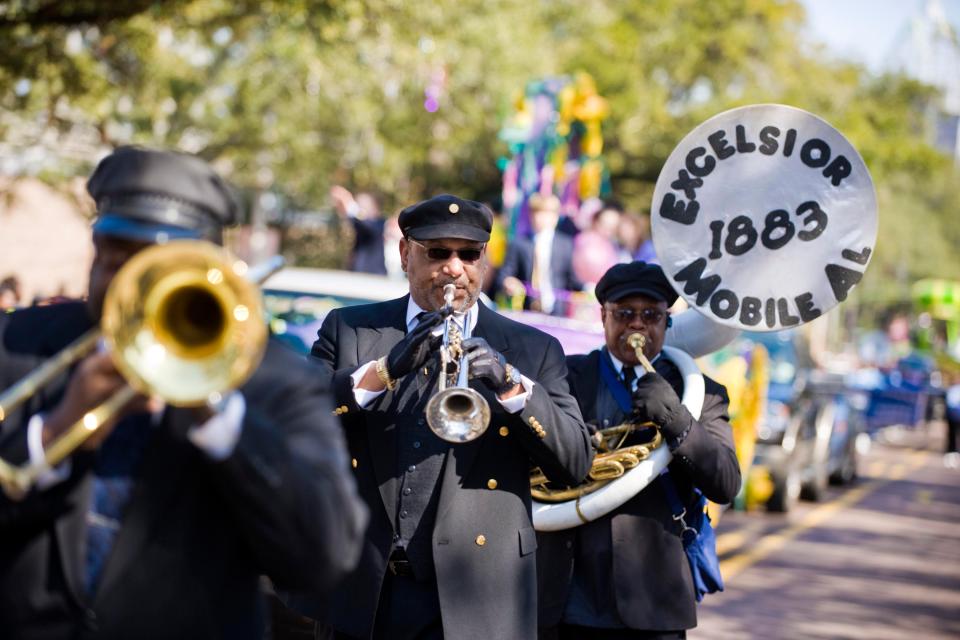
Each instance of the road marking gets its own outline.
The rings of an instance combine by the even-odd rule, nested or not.
[[[744,570],[780,550],[791,540],[807,530],[817,527],[839,511],[855,504],[879,487],[904,477],[924,464],[926,460],[925,452],[918,456],[912,456],[907,464],[897,465],[898,477],[886,479],[871,480],[847,491],[836,499],[816,507],[796,523],[781,531],[760,538],[751,548],[720,562],[721,573],[725,580],[729,580]]]
[[[847,492],[838,499],[824,504],[808,513],[797,523],[780,532],[772,533],[758,540],[754,546],[746,551],[721,562],[721,573],[725,579],[730,579],[745,569],[781,549],[792,539],[801,533],[816,526],[841,509],[858,502],[882,482],[876,481],[871,481]]]
[[[737,549],[742,548],[749,539],[745,532],[738,531],[722,534],[717,536],[716,541],[716,548],[718,556],[722,556]]]
[[[881,461],[874,461],[868,466],[866,476],[873,478],[878,478],[883,476],[883,473],[886,467],[885,463]]]
[[[899,480],[903,478],[907,471],[907,466],[903,463],[895,463],[891,468],[887,477],[889,479],[895,480]]]

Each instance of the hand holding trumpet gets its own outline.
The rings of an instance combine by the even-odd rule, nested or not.
[[[489,388],[503,398],[515,395],[518,390],[518,385],[508,374],[508,364],[504,356],[489,345],[486,340],[480,337],[473,337],[461,343],[469,365],[470,378],[479,379]]]
[[[443,322],[445,316],[444,310],[427,313],[421,317],[418,325],[393,347],[387,356],[386,363],[387,372],[391,378],[398,379],[423,366],[430,356],[440,345],[441,337],[432,335],[433,330]]]

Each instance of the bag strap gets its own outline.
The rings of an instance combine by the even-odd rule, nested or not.
[[[607,349],[604,347],[601,351],[599,359],[599,368],[602,379],[608,388],[618,405],[625,415],[629,416],[633,412],[632,402],[630,394],[620,381],[615,371]]]
[[[699,531],[695,527],[689,526],[686,520],[687,512],[679,496],[674,482],[667,469],[665,469],[658,477],[659,483],[663,490],[670,505],[673,516],[673,520],[679,522],[681,529],[680,536],[685,545],[692,541],[699,535]],[[697,503],[702,508],[703,500],[702,494],[698,489],[694,489],[697,496]],[[692,534],[688,539],[688,531]]]

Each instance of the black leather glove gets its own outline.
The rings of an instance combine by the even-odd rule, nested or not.
[[[463,341],[462,346],[467,360],[469,371],[469,377],[479,379],[489,388],[499,395],[508,391],[514,387],[516,383],[507,377],[507,363],[504,356],[495,350],[482,337],[474,337]]]
[[[398,379],[417,369],[425,363],[432,352],[438,348],[442,341],[442,336],[432,336],[431,332],[443,321],[444,316],[441,311],[434,311],[421,317],[419,324],[398,343],[393,347],[387,357],[386,368],[390,378]]]
[[[640,378],[632,397],[633,408],[641,417],[649,420],[658,425],[663,436],[668,440],[679,438],[688,430],[693,418],[683,405],[671,385],[659,374],[649,371]]]

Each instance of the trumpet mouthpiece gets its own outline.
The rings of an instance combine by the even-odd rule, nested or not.
[[[630,347],[634,349],[642,349],[645,345],[646,340],[645,336],[639,333],[633,333],[628,336],[627,341]]]

